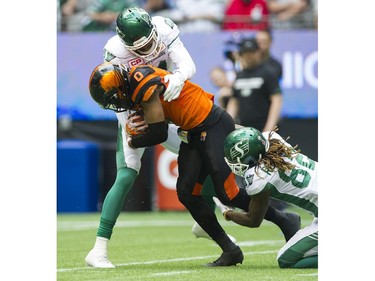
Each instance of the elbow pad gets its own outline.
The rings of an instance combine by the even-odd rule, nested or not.
[[[133,136],[131,141],[131,145],[135,148],[152,146],[158,144],[159,144],[167,140],[168,136],[168,124],[163,121],[162,122],[152,123],[153,124],[148,124],[148,129],[146,133],[139,135]]]

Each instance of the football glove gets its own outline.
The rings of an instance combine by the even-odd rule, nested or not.
[[[181,74],[177,72],[173,74],[169,74],[165,76],[164,77],[164,81],[165,83],[169,82],[168,86],[163,96],[164,96],[164,101],[168,101],[169,102],[178,98],[180,94],[183,87],[185,81]]]
[[[142,134],[147,131],[148,127],[148,126],[145,120],[144,119],[143,112],[139,111],[137,111],[135,112],[130,114],[126,123],[126,131],[129,136],[133,136],[137,135]]]
[[[227,216],[228,212],[232,212],[233,210],[233,209],[223,204],[218,198],[214,197],[213,196],[213,200],[217,206],[221,211],[225,219],[229,221],[230,219],[227,218]]]

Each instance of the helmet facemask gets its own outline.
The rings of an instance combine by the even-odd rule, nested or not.
[[[245,174],[248,169],[250,168],[249,165],[245,164],[243,164],[240,162],[240,158],[237,158],[237,162],[233,163],[229,161],[225,156],[224,158],[227,164],[230,168],[234,174],[239,176],[244,177]]]
[[[116,113],[123,112],[131,108],[132,107],[132,103],[127,97],[123,97],[123,95],[119,93],[118,89],[113,89],[104,93],[105,99],[105,103],[99,105],[104,109],[109,109],[115,111]]]
[[[165,49],[164,45],[162,43],[157,31],[155,27],[153,27],[151,32],[148,38],[144,37],[144,36],[134,42],[132,46],[131,45],[127,45],[123,40],[123,44],[124,42],[126,48],[135,55],[143,58],[146,60],[151,60],[157,58],[161,51]]]
[[[123,65],[113,65],[109,63],[105,63],[96,67],[92,73],[90,79],[89,87],[91,96],[99,105],[102,109],[108,109],[112,110],[116,112],[122,112],[132,108],[134,104],[131,100],[130,95],[130,88],[129,77],[128,73],[126,69]]]

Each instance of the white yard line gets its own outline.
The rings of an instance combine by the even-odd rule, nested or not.
[[[164,260],[158,260],[143,262],[134,262],[119,264],[115,264],[116,267],[126,266],[137,265],[147,265],[161,263],[166,263],[182,261],[197,260],[213,258],[217,257],[217,255],[211,255],[209,256],[201,256],[185,258],[168,259]],[[63,268],[57,269],[57,272],[69,272],[73,271],[82,270],[94,269],[96,268],[86,266],[88,267]],[[270,251],[250,252],[245,252],[242,254],[247,255],[259,255],[276,253],[279,251],[275,250],[277,251]]]
[[[190,226],[194,224],[194,220],[152,220],[148,221],[116,221],[116,228],[120,228],[122,227],[129,228],[135,227],[154,226]],[[99,221],[57,221],[57,231],[75,231],[91,229],[96,229],[99,225]],[[219,223],[223,226],[234,226],[235,224],[231,222],[222,221]],[[262,226],[273,226],[274,224],[267,221],[262,222]],[[306,221],[302,221],[302,226],[312,222]]]

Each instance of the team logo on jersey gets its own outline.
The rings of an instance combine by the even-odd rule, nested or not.
[[[201,132],[200,139],[200,141],[205,141],[207,134],[205,131],[203,132]]]
[[[254,174],[249,174],[251,175],[246,175],[243,180],[244,187],[249,187],[253,182]]]
[[[108,51],[106,49],[103,56],[104,60],[109,62],[115,58],[115,55],[114,55]]]
[[[130,67],[135,66],[141,64],[145,64],[143,59],[141,58],[137,58],[133,59],[129,61],[129,65]]]

